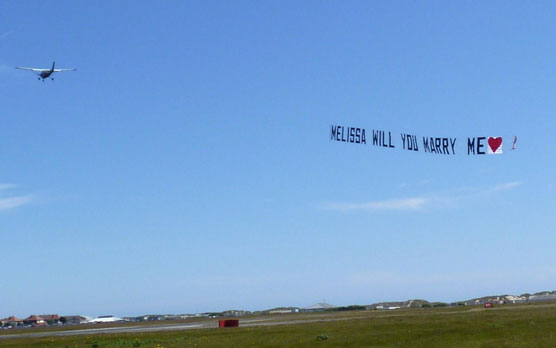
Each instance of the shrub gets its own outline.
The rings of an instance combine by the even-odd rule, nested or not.
[[[327,334],[323,334],[319,335],[316,337],[317,341],[321,341],[326,340],[329,338]]]
[[[436,303],[432,306],[435,307],[444,307],[448,305],[445,303]]]

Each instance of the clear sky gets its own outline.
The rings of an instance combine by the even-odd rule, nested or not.
[[[306,306],[324,300],[337,306],[419,298],[437,301],[461,300],[483,295],[554,290],[555,286],[556,102],[556,6],[553,2],[439,1],[116,1],[1,1],[0,6],[0,256],[0,316],[50,313],[136,315],[148,313],[183,313],[232,309],[263,309],[279,306]],[[454,157],[329,141],[330,124],[403,132],[426,136],[456,137],[462,146],[468,136],[505,136],[503,156],[467,156],[463,145]],[[55,59],[57,67],[78,70],[54,75],[55,81],[38,81],[33,72],[16,70],[15,66],[49,67]],[[518,136],[517,151],[510,151],[509,137]]]

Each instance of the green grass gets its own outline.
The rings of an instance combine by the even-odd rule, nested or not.
[[[524,348],[556,347],[556,305],[505,306],[487,310],[480,308],[450,308],[385,311],[364,311],[319,314],[311,316],[288,316],[288,318],[325,319],[331,321],[286,325],[157,332],[138,334],[117,334],[40,338],[29,339],[25,338],[0,339],[0,347],[23,348],[103,348],[136,347],[150,348],[191,347],[365,347],[441,348],[460,347],[503,348],[507,347]]]

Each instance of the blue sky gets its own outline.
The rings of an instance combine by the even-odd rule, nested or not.
[[[0,138],[0,253],[4,261],[0,281],[0,316],[50,313],[86,315],[202,312],[234,308],[261,309],[287,305],[306,306],[322,300],[338,305],[418,298],[440,301],[452,301],[490,294],[530,292],[555,289],[556,263],[553,254],[555,220],[556,70],[554,4],[547,2],[369,2],[347,1],[69,2],[0,2],[0,88],[2,95]],[[445,137],[505,136],[503,156],[438,156],[328,141],[331,124]],[[32,72],[15,70],[15,66],[49,67],[54,59],[58,67],[77,68],[76,72],[55,74],[55,81],[38,81]],[[517,151],[510,151],[509,137],[518,135]]]

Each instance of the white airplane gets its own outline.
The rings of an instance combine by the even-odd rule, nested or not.
[[[44,80],[50,77],[51,78],[49,79],[54,80],[54,78],[49,76],[51,76],[54,72],[71,71],[76,71],[76,69],[75,68],[69,69],[55,69],[55,62],[53,62],[52,68],[48,69],[34,68],[20,67],[16,67],[16,69],[27,70],[33,71],[39,75],[38,80],[42,79],[44,83]]]

